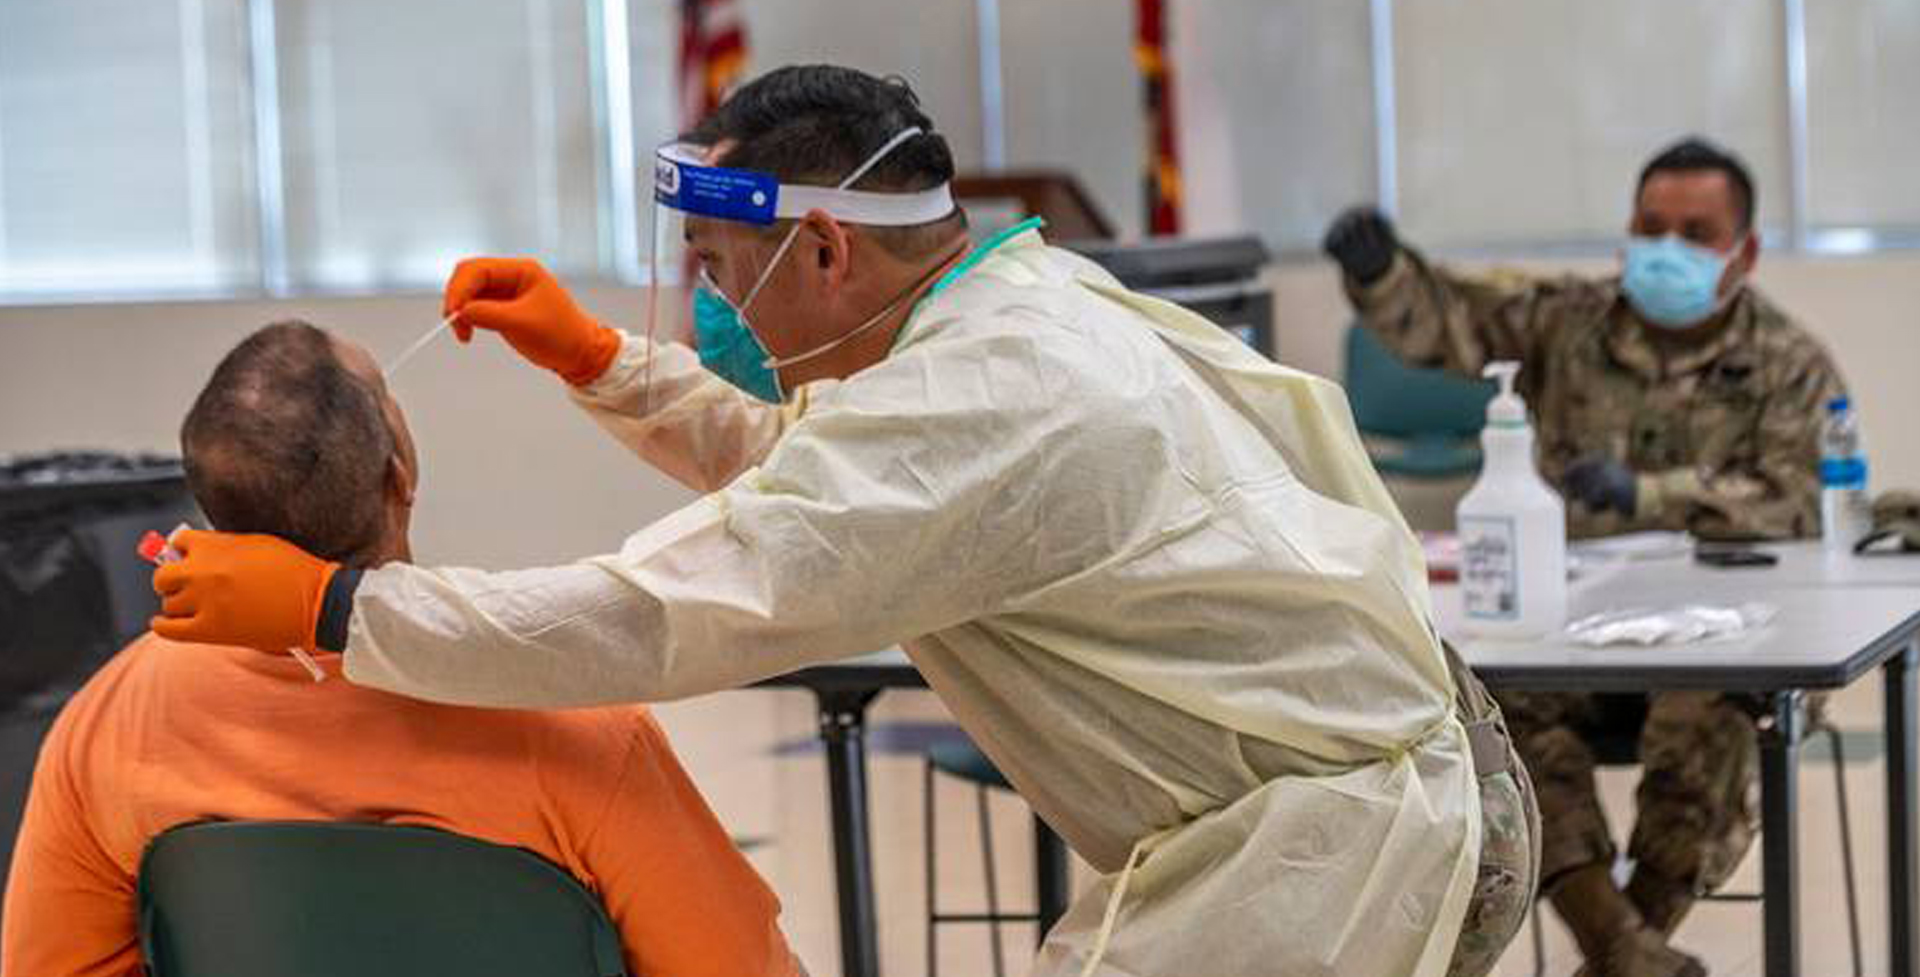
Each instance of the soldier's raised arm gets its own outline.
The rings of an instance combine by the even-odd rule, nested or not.
[[[1376,210],[1362,207],[1349,210],[1333,223],[1323,242],[1323,250],[1342,267],[1347,293],[1361,324],[1404,360],[1421,366],[1440,367],[1476,377],[1488,362],[1506,359],[1537,366],[1546,348],[1546,336],[1558,322],[1590,314],[1611,301],[1611,296],[1597,283],[1572,277],[1537,277],[1508,272],[1468,275],[1439,267],[1400,241],[1390,220]],[[1543,371],[1522,369],[1522,389]]]

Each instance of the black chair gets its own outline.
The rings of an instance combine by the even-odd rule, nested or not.
[[[1838,729],[1817,715],[1809,724],[1808,737],[1823,736],[1829,745],[1835,779],[1851,963],[1853,977],[1863,977],[1863,970],[1857,890],[1846,783],[1844,741]],[[1588,739],[1600,766],[1633,766],[1639,764],[1639,722],[1623,723],[1618,732]],[[1534,957],[1534,977],[1545,977],[1546,958],[1544,930],[1540,904],[1536,902],[1530,923]],[[1715,892],[1702,896],[1702,901],[1756,903],[1764,899],[1762,892]],[[1644,708],[1639,717],[1644,720]]]
[[[597,899],[567,873],[536,854],[424,827],[322,822],[208,822],[171,829],[154,839],[143,856],[138,883],[140,934],[148,973],[154,977],[410,977],[451,973],[467,977],[621,977],[626,971],[618,935]]]

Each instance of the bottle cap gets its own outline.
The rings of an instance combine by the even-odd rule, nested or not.
[[[1487,425],[1497,427],[1523,427],[1527,425],[1527,414],[1525,402],[1514,392],[1514,384],[1522,365],[1514,361],[1498,361],[1487,364],[1483,371],[1483,376],[1494,379],[1499,383],[1500,391],[1489,403],[1487,409]]]

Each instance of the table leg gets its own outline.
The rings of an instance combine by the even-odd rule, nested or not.
[[[819,708],[819,733],[826,751],[838,902],[843,977],[878,977],[876,902],[871,861],[865,733],[867,707],[879,693],[870,689],[853,691],[816,690]]]
[[[1916,737],[1920,732],[1916,715],[1916,647],[1911,643],[1886,664],[1883,677],[1885,713],[1884,720],[1888,833],[1890,938],[1889,973],[1894,977],[1915,977],[1916,963],[1920,961],[1920,945],[1916,945],[1916,839],[1915,835],[1916,785],[1920,783],[1920,769],[1916,765]]]
[[[1071,895],[1069,857],[1063,840],[1036,816],[1034,822],[1036,886],[1036,902],[1038,919],[1039,941],[1044,942],[1047,933],[1065,912]]]
[[[1797,753],[1801,732],[1801,692],[1791,691],[1774,695],[1771,722],[1762,728],[1759,743],[1761,764],[1764,919],[1764,972],[1767,977],[1798,977],[1800,970],[1797,815],[1798,811]]]

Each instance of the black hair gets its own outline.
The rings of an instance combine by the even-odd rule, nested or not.
[[[770,173],[787,183],[837,184],[904,128],[917,127],[923,131],[899,145],[849,188],[862,190],[908,192],[931,188],[954,179],[955,169],[951,150],[907,82],[897,77],[877,77],[855,69],[831,65],[798,65],[779,68],[741,87],[684,138],[703,147],[733,142],[719,164]],[[869,228],[897,250],[916,250],[907,239],[930,235],[915,232],[935,231],[942,240],[965,226],[964,213],[957,207],[953,215],[913,228]]]
[[[226,532],[263,533],[280,537],[323,559],[348,562],[367,555],[384,539],[387,463],[395,444],[377,391],[342,362],[328,334],[306,322],[288,321],[269,325],[248,336],[222,359],[187,415],[180,434],[188,486],[214,527]]]
[[[1753,228],[1757,207],[1757,197],[1750,174],[1745,164],[1731,152],[1701,137],[1690,136],[1665,148],[1642,168],[1636,188],[1636,200],[1654,174],[1665,172],[1717,171],[1726,175],[1732,191],[1739,229],[1743,231]]]

